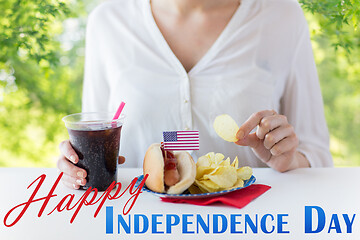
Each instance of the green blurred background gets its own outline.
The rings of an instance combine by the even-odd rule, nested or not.
[[[81,101],[84,55],[84,40],[87,14],[102,1],[64,1],[42,0],[23,1],[19,0],[0,0],[0,167],[55,167],[59,142],[67,138],[67,132],[61,119],[65,115],[81,111]],[[360,34],[358,27],[360,16],[360,0],[341,1],[337,0],[300,0],[310,27],[315,58],[321,83],[327,121],[331,137],[330,145],[336,166],[360,166],[360,148],[358,143],[360,132]]]

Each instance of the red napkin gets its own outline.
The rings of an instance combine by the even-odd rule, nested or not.
[[[208,205],[213,203],[218,202],[238,208],[242,208],[252,201],[254,199],[261,195],[271,188],[270,186],[259,184],[254,184],[242,189],[222,195],[213,197],[202,198],[198,199],[190,199],[168,198],[161,198],[161,200],[165,202],[180,203],[185,203],[197,205]]]

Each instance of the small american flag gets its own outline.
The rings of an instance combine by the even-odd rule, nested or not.
[[[175,151],[195,150],[199,150],[199,131],[166,131],[168,132],[163,132],[163,136],[164,142],[162,143],[164,147],[164,150]]]

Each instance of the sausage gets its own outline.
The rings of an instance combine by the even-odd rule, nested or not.
[[[176,183],[180,181],[180,175],[177,168],[177,160],[175,156],[172,151],[167,151],[162,148],[161,150],[162,150],[164,161],[164,181],[165,185],[169,187],[175,185]]]

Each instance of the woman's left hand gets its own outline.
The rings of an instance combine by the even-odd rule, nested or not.
[[[253,114],[240,128],[237,134],[238,141],[235,143],[238,145],[251,147],[256,156],[268,165],[278,171],[283,172],[293,169],[303,167],[311,167],[305,156],[297,151],[297,149],[299,142],[292,125],[288,123],[286,116],[278,114],[273,110],[265,110]],[[250,132],[257,127],[256,132],[252,133]]]

